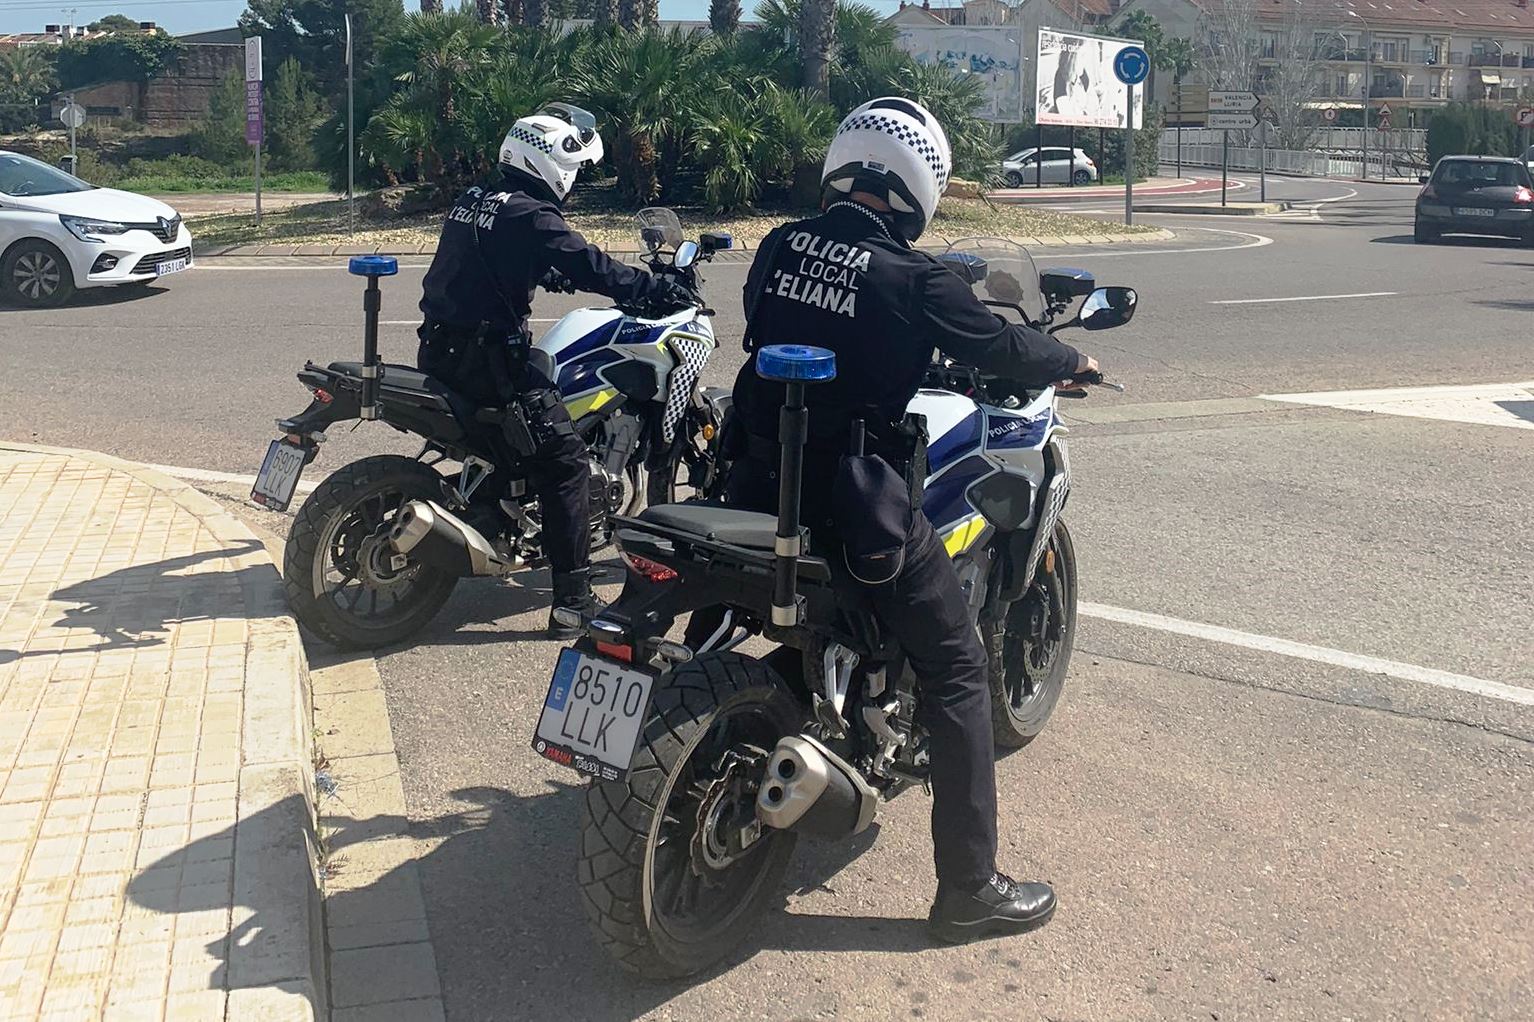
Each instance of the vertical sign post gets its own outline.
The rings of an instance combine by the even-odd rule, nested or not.
[[[347,155],[348,173],[347,193],[348,213],[348,234],[354,233],[354,88],[352,24],[350,13],[344,14],[346,34],[347,100],[347,137],[348,151]]]
[[[1227,204],[1229,134],[1230,130],[1250,130],[1258,126],[1256,111],[1259,105],[1258,97],[1253,92],[1245,91],[1214,90],[1209,93],[1209,112],[1207,123],[1209,128],[1222,130],[1222,207]]]
[[[1114,72],[1127,89],[1124,148],[1125,157],[1125,225],[1133,225],[1133,186],[1135,178],[1135,130],[1136,126],[1135,87],[1146,79],[1150,66],[1147,52],[1141,46],[1129,45],[1119,50],[1114,60]]]
[[[254,147],[255,200],[256,222],[260,226],[262,216],[261,195],[262,144],[264,135],[262,81],[262,37],[256,36],[245,39],[246,130],[245,135],[247,144]]]

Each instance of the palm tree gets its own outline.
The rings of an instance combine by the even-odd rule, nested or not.
[[[1146,50],[1151,64],[1148,78],[1145,84],[1144,95],[1153,99],[1155,95],[1155,70],[1164,67],[1165,36],[1162,28],[1155,17],[1143,10],[1136,9],[1123,18],[1115,31],[1128,38],[1141,40]]]
[[[641,0],[618,0],[618,21],[623,28],[631,30],[639,28],[642,23],[643,12],[641,6]]]
[[[498,15],[496,0],[476,0],[476,6],[480,22],[488,25],[497,23]]]
[[[523,0],[522,7],[522,24],[529,27],[538,28],[544,27],[548,21],[548,6],[546,0]]]
[[[805,87],[814,95],[823,100],[829,97],[831,57],[834,46],[837,16],[837,0],[801,0],[799,24],[799,37]]]
[[[595,25],[600,27],[616,23],[619,19],[619,9],[618,0],[594,0],[592,7],[592,17]]]
[[[709,19],[711,30],[717,36],[724,36],[732,34],[737,31],[742,13],[740,0],[710,0]]]
[[[442,10],[442,0],[420,0],[420,13],[425,14],[440,13]]]
[[[55,83],[53,64],[45,55],[43,47],[19,47],[0,50],[0,103],[19,105],[33,104],[40,97],[50,92]]]

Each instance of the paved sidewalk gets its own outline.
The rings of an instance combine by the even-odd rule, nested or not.
[[[314,1019],[325,1012],[324,958],[315,858],[308,676],[296,628],[286,611],[271,561],[259,542],[217,503],[167,476],[105,456],[0,443],[0,1019]]]

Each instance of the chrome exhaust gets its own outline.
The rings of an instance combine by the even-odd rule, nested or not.
[[[857,770],[819,741],[807,735],[782,737],[771,756],[757,795],[757,817],[766,826],[832,839],[848,837],[865,830],[874,818],[879,796]]]
[[[389,533],[389,543],[396,552],[458,577],[504,575],[517,566],[501,558],[480,532],[433,501],[413,500],[402,509]]]

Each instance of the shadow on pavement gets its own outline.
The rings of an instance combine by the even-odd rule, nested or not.
[[[260,548],[259,541],[251,540],[217,549],[121,568],[104,575],[65,586],[51,593],[50,600],[79,604],[65,610],[62,617],[52,623],[53,628],[87,628],[103,640],[85,651],[96,652],[164,645],[166,627],[222,617],[243,617],[245,613],[241,574],[273,570],[270,565],[253,566],[235,571],[178,573],[215,559],[236,558]],[[58,656],[56,647],[23,653],[13,649],[0,649],[0,665],[28,656]]]
[[[1534,312],[1534,298],[1523,299],[1475,300],[1473,304],[1489,308],[1518,312]]]
[[[159,858],[135,874],[126,887],[129,902],[163,919],[145,919],[145,911],[127,913],[127,924],[140,927],[134,939],[123,938],[141,957],[159,947],[171,967],[171,992],[281,987],[291,998],[306,998],[317,1015],[319,1010],[308,982],[318,969],[320,948],[298,938],[309,930],[314,897],[292,889],[294,880],[309,864],[295,833],[309,830],[308,808],[302,795],[291,794],[235,824],[224,825]],[[186,807],[195,833],[198,803]],[[241,872],[234,872],[237,853]]]
[[[0,301],[0,313],[45,312],[79,308],[101,308],[147,300],[169,292],[169,288],[162,286],[129,284],[103,287],[96,287],[80,290],[62,306],[42,307],[15,305]]]
[[[1534,423],[1534,401],[1496,401],[1495,405],[1526,421]],[[1534,303],[1526,303],[1525,307],[1534,309]]]
[[[1460,235],[1443,236],[1431,242],[1417,242],[1413,234],[1401,234],[1370,239],[1372,244],[1382,244],[1415,245],[1426,248],[1438,247],[1443,248],[1475,248],[1516,249],[1522,246],[1522,242],[1516,239],[1502,238],[1486,236]]]
[[[928,946],[918,921],[790,915],[778,904],[739,950],[713,969],[683,981],[649,982],[626,973],[593,938],[574,876],[584,785],[550,780],[546,790],[527,796],[491,787],[462,788],[451,795],[470,808],[409,825],[409,834],[421,843],[420,857],[402,870],[418,866],[449,1017],[462,1017],[453,1007],[492,1004],[537,1006],[537,1017],[627,1022],[655,1009],[687,989],[733,969],[763,949],[812,947],[827,950],[917,951]],[[874,843],[877,825],[851,842],[800,842],[782,890],[786,896],[819,890]],[[352,820],[327,816],[322,830],[339,886],[345,887],[349,855],[368,839],[393,833],[401,821],[392,817]],[[378,918],[377,894],[398,889],[394,873],[371,878],[364,888],[334,891],[326,901],[331,917]]]

